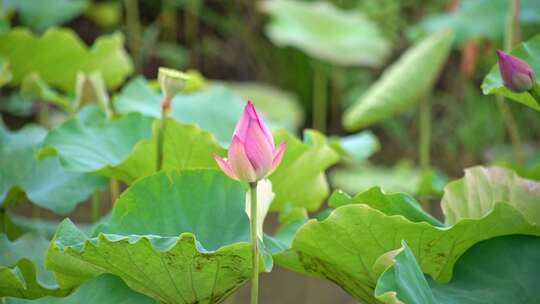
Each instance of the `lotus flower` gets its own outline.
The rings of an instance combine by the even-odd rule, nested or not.
[[[528,63],[521,59],[506,53],[502,51],[498,50],[497,53],[499,66],[501,75],[505,86],[511,90],[517,92],[521,92],[528,91],[532,89],[535,83],[535,75]]]
[[[263,179],[269,175],[277,168],[281,161],[286,147],[286,143],[281,143],[276,149],[272,135],[268,128],[257,112],[251,101],[248,101],[241,118],[237,124],[232,137],[232,141],[229,147],[227,158],[224,159],[216,155],[214,157],[221,169],[230,177],[237,180],[252,183]]]

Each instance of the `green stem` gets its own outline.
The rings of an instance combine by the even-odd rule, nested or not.
[[[166,111],[162,111],[161,121],[160,124],[157,143],[157,156],[156,171],[160,171],[161,170],[163,165],[164,151],[164,141],[166,129],[166,125],[167,117]]]
[[[257,225],[257,182],[251,182],[250,185],[250,194],[251,198],[250,203],[251,233],[252,251],[252,265],[253,273],[252,277],[251,294],[251,304],[257,304],[258,302],[259,273],[259,250],[258,246]]]
[[[50,119],[50,111],[48,103],[42,102],[39,106],[38,118],[38,122],[42,125],[48,128],[49,127]]]
[[[540,101],[540,85],[536,84],[535,84],[531,90],[529,92],[539,103]]]
[[[498,95],[496,98],[498,108],[503,120],[505,127],[510,138],[513,152],[514,160],[517,164],[523,164],[523,154],[519,130],[514,117],[508,105],[504,101],[504,97]],[[520,31],[519,16],[519,0],[510,0],[510,5],[506,23],[504,42],[504,47],[506,52],[510,52],[513,46],[519,42]]]
[[[118,198],[120,194],[120,186],[118,180],[112,179],[109,182],[109,187],[110,193],[111,203],[114,204]]]
[[[513,152],[514,160],[517,164],[523,164],[524,159],[519,131],[517,124],[509,106],[504,100],[503,96],[497,95],[496,100],[498,109],[503,119],[505,127],[510,138],[511,143]]]
[[[430,94],[427,94],[420,102],[420,114],[419,121],[420,134],[419,147],[419,158],[421,170],[426,173],[430,168],[430,148],[431,126],[431,109],[429,99]]]
[[[325,67],[318,63],[315,63],[313,66],[314,71],[313,98],[313,107],[312,112],[313,128],[322,132],[326,132],[327,106],[327,88],[328,76]]]
[[[126,25],[126,29],[127,43],[132,54],[136,71],[141,73],[142,67],[141,38],[141,26],[139,18],[139,11],[138,0],[124,0],[125,11]]]
[[[340,121],[342,106],[342,102],[345,90],[346,82],[346,72],[343,67],[339,67],[335,66],[332,71],[332,93],[331,108],[331,112],[330,127],[338,126],[340,125]]]
[[[163,2],[161,17],[163,30],[163,35],[166,40],[172,41],[176,41],[177,37],[177,18],[178,20],[177,11],[173,0],[167,0]]]
[[[189,42],[193,42],[196,38],[198,34],[199,30],[198,18],[199,12],[199,8],[198,1],[191,0],[186,3],[184,24],[185,34],[184,32],[186,38]]]
[[[92,194],[91,203],[91,218],[93,223],[95,223],[100,220],[101,194],[102,193],[96,192]]]
[[[504,48],[506,52],[510,52],[514,45],[518,44],[520,41],[521,32],[520,25],[519,14],[520,0],[510,0],[510,5],[507,17],[505,31]]]
[[[32,218],[36,219],[39,218],[40,218],[41,213],[40,209],[37,205],[33,204],[32,205],[32,210],[31,208],[32,212],[31,210]]]
[[[5,208],[4,207],[0,207],[0,233],[4,233],[7,234],[7,213]]]

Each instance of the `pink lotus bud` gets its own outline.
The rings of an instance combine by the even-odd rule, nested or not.
[[[216,155],[214,157],[221,169],[229,176],[234,179],[247,182],[254,182],[263,179],[272,173],[281,162],[286,147],[286,143],[281,143],[276,149],[271,132],[260,117],[251,101],[248,101],[241,118],[237,124],[228,151],[228,157],[224,159]]]
[[[500,72],[505,86],[511,90],[517,92],[521,92],[528,91],[532,89],[535,83],[535,75],[528,63],[521,59],[506,53],[502,51],[498,50],[497,53]]]

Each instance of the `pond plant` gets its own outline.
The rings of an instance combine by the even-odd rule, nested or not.
[[[0,297],[0,304],[106,304],[121,303],[150,304],[285,303],[287,293],[299,293],[296,285],[280,291],[265,282],[276,267],[339,287],[350,303],[423,304],[540,303],[540,145],[540,43],[539,1],[478,0],[437,15],[438,3],[422,4],[429,16],[410,25],[410,4],[391,1],[318,1],[267,0],[230,6],[199,1],[163,1],[163,5],[138,1],[53,0],[49,2],[0,0]],[[208,56],[235,61],[235,67],[218,71],[234,74],[255,65],[254,83],[215,79]],[[100,35],[89,48],[85,43],[89,34],[81,30],[88,21],[100,25],[100,34],[117,27],[125,31]],[[453,160],[443,159],[444,141],[462,140]],[[506,157],[489,141],[501,129]],[[486,136],[488,145],[478,152],[467,151]],[[256,33],[234,18],[248,14],[244,22],[258,29]],[[242,57],[254,51],[264,64]],[[222,36],[236,43],[222,48]],[[476,59],[489,69],[474,68]],[[409,25],[405,34],[397,24]],[[194,49],[179,45],[180,38]],[[444,120],[453,114],[462,120]],[[454,64],[462,53],[462,66]],[[215,6],[227,13],[216,15]]]

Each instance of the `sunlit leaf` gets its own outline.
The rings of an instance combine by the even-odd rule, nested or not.
[[[79,203],[83,202],[95,191],[105,186],[105,179],[91,175],[66,171],[62,166],[58,158],[54,157],[43,160],[37,160],[35,155],[47,133],[45,129],[32,125],[27,126],[20,130],[12,132],[0,125],[0,166],[1,170],[0,179],[0,206],[17,200],[18,194],[24,193],[29,200],[39,206],[61,214],[69,213]]]
[[[292,249],[276,255],[275,259],[277,263],[292,270],[306,274],[328,279],[336,283],[361,302],[374,303],[373,292],[379,274],[371,268],[381,255],[400,247],[401,241],[405,240],[410,247],[424,273],[429,274],[436,282],[445,283],[451,279],[454,266],[459,257],[478,242],[500,236],[519,234],[540,236],[540,229],[537,224],[538,216],[535,220],[523,214],[538,214],[540,195],[532,197],[523,195],[516,199],[521,203],[500,202],[497,197],[487,197],[485,201],[472,200],[467,202],[470,208],[481,209],[480,205],[492,206],[479,218],[465,218],[448,227],[436,227],[424,221],[413,222],[402,215],[410,217],[410,208],[402,209],[383,204],[408,204],[405,196],[395,196],[382,200],[376,197],[378,203],[374,204],[372,197],[369,204],[350,204],[339,207],[323,221],[311,220],[298,229],[293,241]],[[488,184],[479,184],[479,188],[494,187]],[[536,188],[540,184],[530,181]]]
[[[174,169],[179,170],[208,168],[206,169],[218,168],[216,161],[212,158],[215,153],[223,156],[227,153],[217,142],[214,136],[210,133],[200,129],[197,125],[180,123],[173,119],[167,119],[164,137],[162,168],[166,170]],[[155,120],[153,127],[153,134],[151,138],[140,141],[134,148],[127,158],[120,164],[103,169],[101,173],[109,177],[122,180],[127,183],[130,183],[137,179],[151,174],[156,172],[156,151],[160,122]]]
[[[262,2],[262,9],[272,17],[266,28],[266,33],[277,46],[290,46],[297,47],[311,56],[337,65],[348,66],[379,66],[384,62],[390,51],[390,44],[382,35],[376,25],[359,12],[340,10],[328,2],[321,1],[312,3],[308,2],[284,0],[269,0]]]
[[[119,34],[115,34],[98,38],[92,47],[88,48],[72,30],[52,28],[39,37],[22,28],[17,28],[5,33],[0,33],[0,55],[4,56],[10,63],[13,76],[11,84],[18,86],[28,74],[34,72],[38,73],[45,82],[52,86],[60,88],[67,92],[74,92],[77,73],[81,71],[89,73],[100,70],[108,87],[113,88],[119,86],[133,70],[131,62],[123,46],[123,37]]]
[[[485,304],[498,302],[505,303],[537,303],[540,299],[537,288],[538,273],[540,272],[540,238],[536,237],[515,235],[496,238],[478,243],[466,252],[456,263],[452,280],[447,284],[440,284],[433,281],[428,277],[426,280],[410,247],[404,242],[399,252],[387,266],[389,267],[378,280],[375,295],[381,301],[388,304],[406,303],[411,304],[458,303],[471,304]]]
[[[501,95],[511,100],[521,103],[538,111],[540,111],[540,96],[535,97],[531,93],[527,92],[517,93],[510,90],[504,86],[500,73],[498,64],[496,64],[485,78],[482,84],[482,90],[484,94],[496,94]],[[520,44],[520,45],[512,50],[511,54],[525,60],[531,67],[537,76],[536,79],[536,85],[540,87],[540,33],[529,40]],[[494,52],[492,56],[496,56]]]
[[[126,190],[115,204],[111,217],[90,238],[81,232],[68,220],[64,221],[58,229],[47,256],[47,267],[54,271],[61,285],[66,287],[77,286],[91,278],[104,273],[109,273],[119,276],[132,289],[147,295],[163,303],[219,303],[247,281],[251,275],[251,246],[249,242],[249,220],[244,210],[246,187],[215,170],[188,170],[163,172],[142,179]]]
[[[441,202],[441,206],[445,214],[447,224],[454,224],[463,219],[472,218],[479,218],[485,216],[493,207],[497,202],[505,202],[520,211],[524,217],[532,223],[540,224],[540,204],[533,204],[530,202],[540,202],[540,182],[522,178],[513,172],[507,169],[492,167],[487,168],[481,167],[474,167],[465,170],[465,176],[461,179],[449,183],[445,188],[444,195]]]
[[[365,204],[386,214],[387,215],[401,215],[413,222],[420,222],[424,221],[433,225],[443,227],[442,223],[428,213],[424,211],[419,203],[410,195],[403,193],[397,193],[385,194],[380,187],[374,187],[366,191],[351,197],[341,191],[337,191],[333,193],[329,200],[329,206],[333,208],[337,208],[341,206],[352,204]]]
[[[346,110],[343,119],[344,126],[349,130],[356,130],[381,121],[401,112],[414,108],[420,99],[424,98],[435,82],[446,60],[449,53],[453,37],[452,32],[442,31],[433,34],[417,43],[405,52],[398,60],[385,70],[383,74],[356,103]]]
[[[34,235],[28,234],[13,242],[9,241],[4,234],[0,234],[0,298],[8,296],[13,297],[32,299],[43,297],[48,295],[57,296],[63,296],[69,293],[70,289],[61,289],[56,282],[52,273],[45,270],[43,264],[46,250],[48,246],[48,241],[40,237]]]
[[[329,146],[325,137],[320,133],[310,130],[304,131],[304,142],[302,142],[291,134],[281,129],[274,133],[275,143],[287,142],[287,147],[282,162],[276,171],[270,176],[276,196],[272,205],[272,210],[282,210],[288,203],[293,206],[306,208],[307,210],[314,211],[319,208],[329,193],[329,187],[326,179],[325,170],[339,160],[339,155]]]

